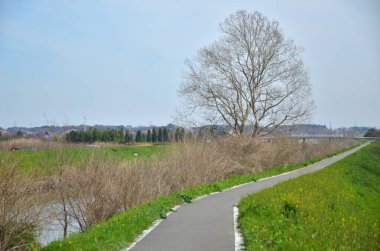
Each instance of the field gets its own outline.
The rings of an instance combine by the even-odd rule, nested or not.
[[[60,166],[65,165],[82,166],[95,155],[100,156],[107,160],[127,161],[139,158],[156,157],[162,155],[168,146],[166,145],[151,145],[149,146],[119,146],[103,147],[95,149],[76,147],[72,147],[56,149],[47,149],[33,150],[29,149],[16,151],[0,151],[0,159],[9,162],[15,162],[19,170],[30,173],[45,174],[53,174]]]
[[[376,142],[354,154],[316,173],[307,175],[281,184],[245,198],[239,204],[240,213],[239,218],[239,225],[243,234],[246,250],[268,249],[275,250],[380,250],[380,142]]]

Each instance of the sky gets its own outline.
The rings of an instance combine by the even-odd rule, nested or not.
[[[367,126],[380,128],[380,0],[295,1],[251,0],[195,0],[191,1],[177,0],[85,0],[78,1],[66,0],[0,0],[0,127],[82,124],[86,117],[86,124],[129,125],[165,125],[173,121],[176,110],[180,109],[182,100],[177,94],[185,68],[184,59],[192,58],[199,49],[220,37],[218,26],[227,16],[239,10],[258,11],[273,20],[277,20],[286,37],[294,40],[297,45],[305,49],[302,55],[311,81],[316,108],[311,123],[323,124],[334,127]]]

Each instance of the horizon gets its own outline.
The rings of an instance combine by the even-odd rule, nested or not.
[[[88,1],[74,2],[60,1],[48,2],[40,0],[26,1],[3,0],[0,4],[0,88],[3,94],[0,100],[0,126],[4,128],[14,127],[34,127],[46,124],[83,124],[85,119],[87,124],[128,125],[144,125],[177,123],[174,118],[176,111],[182,107],[182,100],[177,94],[185,67],[184,59],[194,57],[196,51],[220,37],[218,26],[228,15],[240,9],[252,12],[257,10],[272,20],[277,20],[286,37],[294,40],[297,46],[305,48],[302,57],[309,73],[316,109],[310,124],[319,124],[334,128],[359,126],[380,128],[380,70],[380,32],[378,28],[380,21],[380,2],[375,0],[357,1],[290,1],[277,2],[273,0],[264,2],[243,0],[234,2],[213,0],[205,2],[199,0],[190,2],[165,0],[161,2],[139,1]]]
[[[107,127],[122,127],[126,128],[130,127],[134,128],[145,127],[151,127],[151,128],[155,127],[157,128],[162,127],[166,127],[169,125],[173,125],[178,127],[182,127],[180,125],[173,123],[168,123],[164,125],[154,125],[156,124],[149,125],[134,125],[126,124],[128,125],[116,124],[81,124],[59,125],[42,125],[30,127],[26,126],[18,126],[4,127],[0,126],[0,128],[7,130],[14,128],[25,128],[29,129],[33,128],[52,127],[56,127],[60,128],[65,127],[82,127],[86,126],[88,129],[92,127],[100,126]],[[331,127],[331,130],[334,130],[344,128],[348,129],[351,128],[369,128],[380,129],[380,127],[374,127],[362,125],[355,125],[353,126],[347,126]],[[285,126],[312,126],[314,125],[327,127],[325,128],[330,129],[330,126],[325,124],[311,123],[297,123],[299,124],[287,125],[282,125]],[[183,126],[185,127],[183,128],[197,128],[196,126],[190,127]],[[206,125],[201,125],[204,126],[208,126]]]

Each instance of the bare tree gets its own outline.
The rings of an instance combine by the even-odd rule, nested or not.
[[[215,124],[225,124],[233,133],[241,135],[246,133],[247,126],[252,126],[252,137],[269,133],[283,124],[293,123],[306,118],[310,115],[313,105],[310,86],[307,73],[300,55],[302,49],[296,46],[293,40],[286,39],[277,21],[271,21],[259,12],[249,13],[245,11],[239,11],[229,16],[220,26],[221,37],[210,45],[203,48],[198,51],[194,60],[186,60],[187,68],[183,82],[178,93],[186,98],[187,109],[193,114],[200,112],[207,121],[213,120]]]

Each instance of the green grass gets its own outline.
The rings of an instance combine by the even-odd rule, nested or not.
[[[191,202],[191,200],[200,196],[223,190],[237,185],[253,181],[278,174],[301,168],[308,164],[316,162],[329,156],[325,155],[293,166],[282,166],[266,170],[260,173],[236,176],[234,176],[218,182],[203,184],[166,196],[162,196],[157,199],[132,208],[125,212],[121,213],[102,223],[88,229],[82,233],[73,234],[67,241],[56,241],[43,248],[43,250],[118,250],[129,246],[137,236],[141,234],[143,230],[149,228],[155,220],[162,218],[175,206],[185,202]]]
[[[270,250],[380,250],[380,140],[318,172],[310,174],[282,183],[271,188],[249,196],[243,199],[239,204],[239,225],[242,231],[246,250],[255,250],[259,249]]]
[[[43,149],[35,151],[30,150],[10,151],[0,151],[0,159],[6,160],[9,163],[16,163],[19,169],[26,172],[49,174],[54,173],[62,164],[80,166],[86,163],[88,159],[95,155],[104,157],[104,159],[114,159],[124,161],[135,159],[135,153],[138,154],[137,158],[142,157],[153,157],[161,155],[168,147],[167,145],[154,145],[150,146],[142,146],[108,147],[100,148],[96,149],[80,148],[50,149]]]

